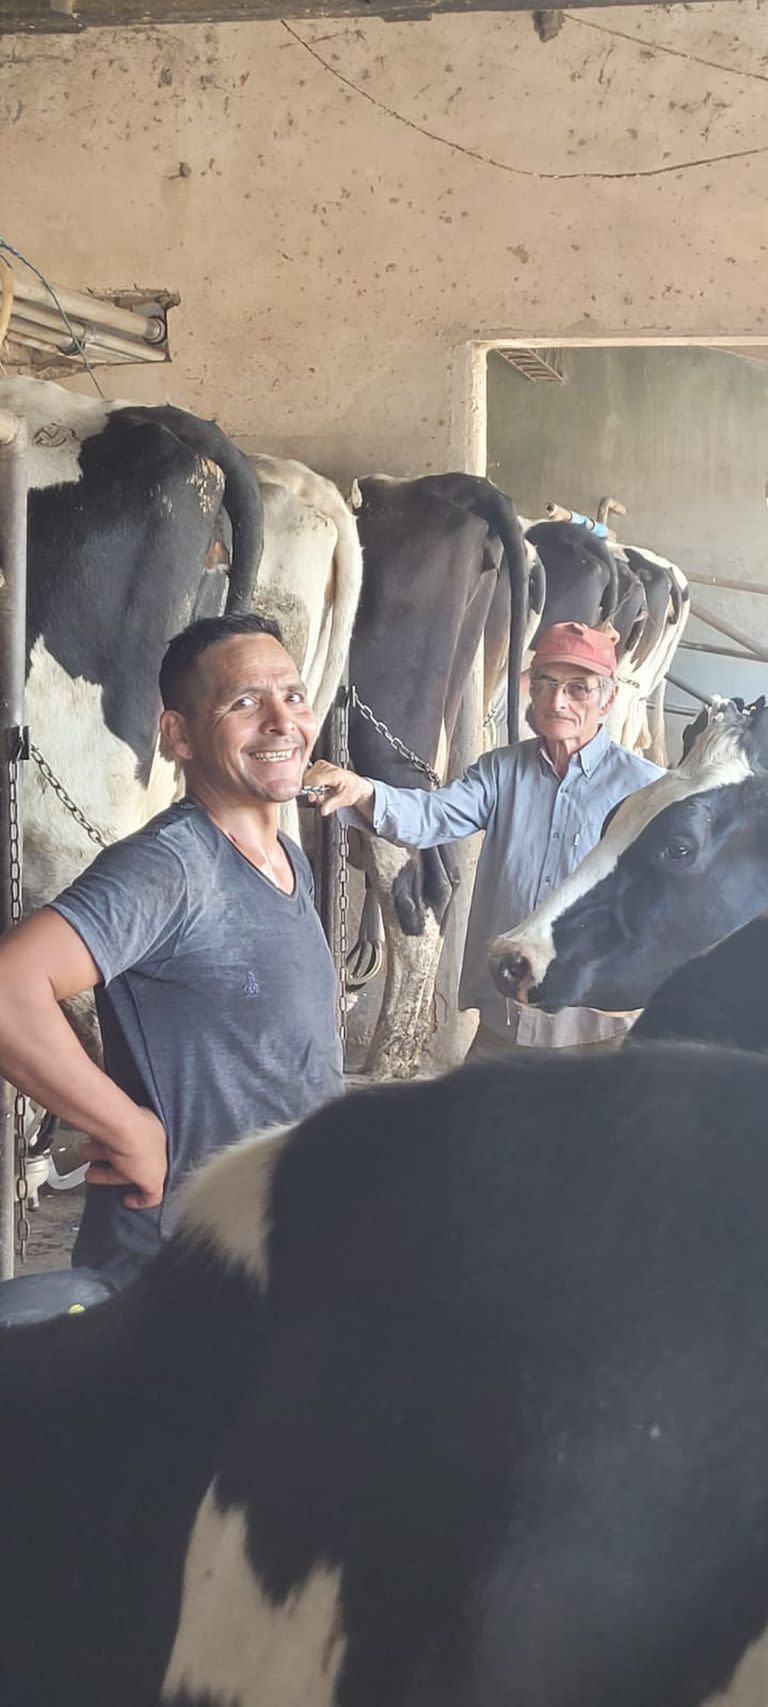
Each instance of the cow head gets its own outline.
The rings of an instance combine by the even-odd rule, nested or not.
[[[553,1010],[576,1004],[618,1011],[643,1007],[663,979],[689,958],[736,929],[768,905],[768,779],[768,713],[762,703],[741,712],[733,702],[718,701],[710,710],[707,724],[682,765],[624,801],[614,813],[600,843],[551,898],[516,929],[497,938],[490,953],[493,979],[505,995]]]
[[[726,701],[715,698],[709,706],[704,707],[695,719],[683,730],[683,764],[689,758],[699,738],[711,723],[719,719],[741,730],[742,745],[749,758],[751,770],[768,770],[768,711],[764,695],[747,707],[741,698]]]

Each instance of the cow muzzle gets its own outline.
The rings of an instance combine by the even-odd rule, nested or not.
[[[491,956],[491,971],[496,986],[504,996],[519,1002],[526,1002],[532,983],[532,970],[528,958],[518,950],[510,950],[504,954]]]
[[[498,990],[506,997],[521,1003],[527,1003],[532,990],[537,989],[546,974],[551,954],[533,944],[517,941],[511,935],[498,937],[492,947],[490,958],[491,974]]]

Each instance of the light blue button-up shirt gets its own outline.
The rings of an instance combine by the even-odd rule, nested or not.
[[[379,836],[408,847],[430,847],[484,831],[468,924],[459,992],[460,1008],[479,1008],[482,1023],[506,1040],[522,1044],[557,1045],[598,1041],[627,1029],[622,1020],[587,1009],[565,1009],[555,1016],[511,1003],[510,1025],[505,1002],[489,976],[489,947],[498,934],[521,923],[541,900],[549,895],[599,841],[604,820],[613,806],[664,773],[656,766],[615,743],[603,729],[572,757],[561,781],[540,741],[533,739],[483,754],[462,777],[432,792],[393,788],[375,780],[373,827]]]

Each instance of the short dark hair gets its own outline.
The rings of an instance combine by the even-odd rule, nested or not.
[[[210,646],[243,635],[268,635],[283,644],[282,634],[277,622],[270,618],[253,612],[240,614],[230,614],[200,619],[191,623],[169,642],[161,663],[159,681],[162,702],[165,709],[185,710],[189,703],[191,682],[199,658]]]

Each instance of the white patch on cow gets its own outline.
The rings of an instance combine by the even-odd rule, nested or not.
[[[147,790],[137,776],[137,758],[132,748],[107,728],[103,714],[101,685],[68,675],[39,638],[33,647],[25,693],[25,715],[34,742],[81,811],[109,843],[132,832],[145,822]],[[24,777],[25,857],[25,891],[34,906],[50,899],[91,862],[97,849],[56,797],[34,763],[27,764]]]
[[[555,955],[553,932],[556,921],[582,897],[613,872],[621,856],[659,814],[675,802],[718,787],[742,781],[752,773],[743,746],[743,727],[717,711],[682,765],[629,796],[619,808],[605,836],[574,871],[519,927],[496,938],[490,954],[494,961],[513,951],[523,954],[529,963],[530,976],[526,981],[528,989],[541,983]]]
[[[526,624],[523,642],[523,670],[529,667],[533,643],[539,628],[543,612],[534,610],[529,603],[526,618]],[[541,563],[538,552],[526,537],[524,541],[527,568],[530,575],[536,565]]]
[[[447,731],[444,718],[441,723],[434,768],[436,773],[445,780],[448,759],[449,747]]]
[[[321,725],[333,701],[345,665],[362,583],[362,554],[355,520],[336,485],[299,462],[261,455],[248,458],[258,481],[264,507],[264,550],[260,565],[255,605],[274,614],[284,630],[286,643],[304,675],[310,701]]]
[[[758,1639],[747,1649],[735,1671],[725,1692],[707,1697],[700,1707],[765,1707],[768,1700],[768,1628]]]
[[[642,545],[633,548],[641,552],[643,557],[651,564],[669,571],[676,572],[676,566],[671,561]]]
[[[606,719],[606,728],[611,736],[632,751],[646,753],[657,762],[666,763],[666,745],[663,734],[663,723],[657,719],[655,733],[649,728],[647,707],[649,699],[663,691],[663,684],[683,635],[690,613],[687,579],[677,566],[643,547],[637,547],[647,561],[670,573],[679,590],[679,615],[675,619],[673,599],[670,595],[665,623],[648,655],[638,663],[635,654],[643,646],[642,632],[633,653],[624,655],[619,665],[616,697]]]
[[[146,822],[184,796],[186,785],[182,767],[165,757],[158,742],[153,756],[145,795],[144,812]]]
[[[0,406],[24,418],[28,429],[27,477],[30,488],[39,489],[80,480],[79,452],[82,441],[101,431],[105,424],[111,405],[101,400],[69,392],[54,383],[22,377],[0,379]]]
[[[180,1204],[178,1230],[181,1235],[209,1248],[222,1264],[240,1266],[255,1277],[264,1290],[268,1284],[268,1245],[270,1229],[270,1195],[273,1172],[279,1156],[293,1128],[287,1126],[247,1138],[219,1153],[202,1168],[185,1187]]]
[[[179,1621],[161,1698],[166,1701],[180,1691],[195,1700],[204,1698],[231,1707],[323,1707],[331,1707],[345,1646],[340,1626],[340,1572],[318,1564],[283,1603],[274,1603],[266,1594],[248,1557],[246,1515],[239,1507],[220,1510],[210,1489],[200,1506],[190,1539],[185,1566]]]
[[[264,544],[253,607],[278,622],[286,646],[301,673],[320,728],[335,697],[347,657],[362,580],[362,556],[355,522],[336,486],[300,463],[261,455],[248,457],[259,484],[264,514]],[[280,830],[300,844],[298,809],[293,801],[280,806]]]

